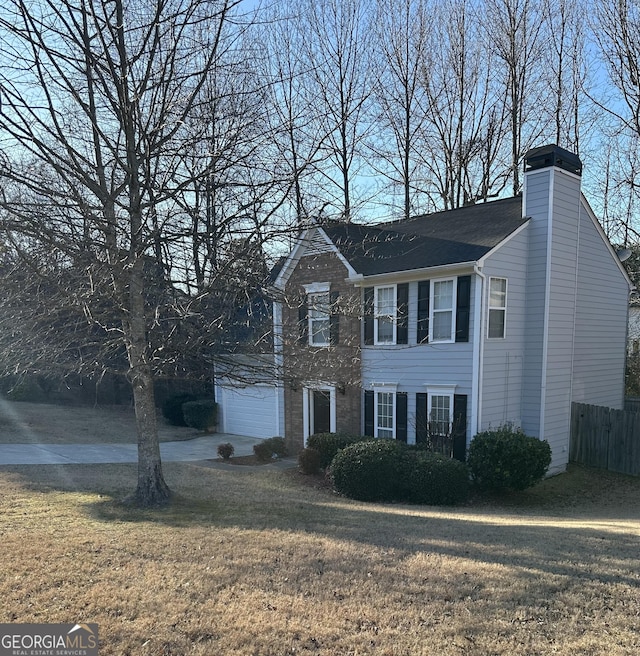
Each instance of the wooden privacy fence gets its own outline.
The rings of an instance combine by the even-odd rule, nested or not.
[[[625,397],[624,411],[631,411],[640,412],[640,397]]]
[[[578,463],[636,476],[640,475],[640,412],[613,409],[600,406],[572,403],[570,454],[570,460]]]

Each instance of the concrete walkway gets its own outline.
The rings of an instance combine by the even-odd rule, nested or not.
[[[130,463],[137,462],[137,444],[45,444],[27,443],[25,444],[0,444],[0,465],[25,465]],[[235,447],[234,456],[253,455],[253,445],[262,440],[258,438],[225,434],[214,434],[181,441],[160,443],[161,458],[165,461],[170,462],[211,460],[218,457],[217,450],[219,444],[229,442]]]

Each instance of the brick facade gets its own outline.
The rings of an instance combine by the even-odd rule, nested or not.
[[[290,447],[295,451],[302,449],[304,440],[303,409],[304,387],[318,385],[335,388],[336,431],[361,434],[360,341],[360,292],[346,281],[349,272],[334,252],[303,256],[292,273],[285,289],[285,300],[283,306],[284,369],[285,389],[285,435]],[[332,295],[337,295],[334,311],[338,318],[338,337],[335,344],[325,347],[312,347],[300,331],[300,307],[306,302],[304,285],[329,282]]]

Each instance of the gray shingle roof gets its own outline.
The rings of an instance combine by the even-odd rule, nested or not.
[[[417,217],[406,220],[372,226],[338,223],[326,223],[322,228],[355,270],[362,275],[371,275],[412,270],[478,260],[527,221],[522,216],[522,197],[510,198]]]

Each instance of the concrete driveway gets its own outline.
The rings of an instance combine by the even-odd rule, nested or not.
[[[0,465],[26,465],[127,463],[137,462],[137,444],[47,444],[27,443],[25,444],[0,444]],[[228,442],[234,445],[234,456],[253,455],[253,445],[262,441],[258,438],[225,434],[214,434],[181,441],[160,443],[161,458],[165,461],[197,461],[218,458],[217,449],[219,444]]]

